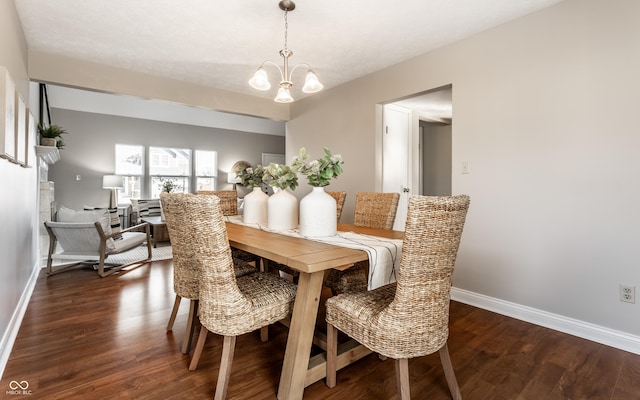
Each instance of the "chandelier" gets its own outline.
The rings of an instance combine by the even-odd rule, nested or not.
[[[313,71],[308,64],[298,64],[289,70],[289,59],[294,53],[287,48],[288,19],[287,18],[288,12],[295,10],[295,2],[288,0],[283,0],[279,2],[279,6],[284,12],[285,31],[284,32],[284,48],[278,52],[282,56],[284,64],[282,68],[274,62],[270,60],[264,61],[249,81],[250,86],[258,90],[266,91],[271,88],[266,71],[264,67],[268,64],[274,65],[279,70],[281,79],[279,83],[279,88],[274,101],[281,103],[288,103],[294,100],[290,93],[290,89],[293,85],[292,78],[293,72],[299,67],[307,68],[307,72],[304,85],[302,89],[303,93],[316,93],[324,88]]]

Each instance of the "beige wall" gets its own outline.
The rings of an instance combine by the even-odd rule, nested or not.
[[[289,119],[289,108],[285,105],[264,99],[249,96],[150,75],[46,53],[34,51],[29,51],[29,78],[36,81],[111,93],[125,94],[147,99],[162,100],[208,108],[213,110],[262,117],[270,119],[283,121]]]
[[[0,193],[0,264],[0,375],[3,370],[13,342],[12,333],[17,333],[21,318],[19,313],[25,309],[29,294],[29,279],[37,266],[37,232],[38,227],[37,198],[37,162],[33,153],[29,157],[34,168],[24,168],[0,158],[0,175],[2,182]],[[18,91],[27,104],[29,104],[29,87],[27,75],[27,45],[16,12],[13,1],[0,1],[0,65],[7,67]]]
[[[329,187],[348,191],[343,220],[353,213],[354,192],[375,189],[376,104],[452,83],[453,89],[453,194],[468,193],[472,200],[454,277],[454,286],[478,294],[635,335],[636,351],[640,351],[640,321],[637,317],[640,304],[630,305],[618,301],[618,283],[640,284],[637,244],[640,213],[636,202],[640,195],[638,158],[640,121],[637,117],[640,100],[640,52],[636,51],[640,42],[640,2],[633,0],[568,0],[563,3],[301,101],[293,103],[287,130],[287,156],[293,155],[303,145],[312,153],[319,153],[325,144],[345,158],[345,173]],[[471,174],[459,175],[461,161],[469,161]]]

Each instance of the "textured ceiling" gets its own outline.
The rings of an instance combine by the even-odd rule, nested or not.
[[[284,45],[284,18],[276,0],[241,0],[237,1],[185,0],[14,0],[31,50],[47,52],[176,79],[241,93],[270,98],[275,94],[274,88],[268,93],[255,91],[246,82],[263,60],[270,59],[281,64],[277,53]],[[562,0],[405,0],[401,2],[386,0],[299,0],[294,11],[289,14],[289,31],[288,46],[294,53],[291,64],[307,63],[313,68],[327,89],[448,44],[508,21],[557,3]],[[295,99],[303,97],[297,84],[291,92]],[[268,69],[273,84],[276,80],[277,69]],[[303,72],[296,71],[293,84],[303,79]]]

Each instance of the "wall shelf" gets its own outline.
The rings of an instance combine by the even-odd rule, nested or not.
[[[40,157],[49,164],[53,164],[60,160],[60,154],[58,148],[54,146],[39,146],[35,146],[36,155]]]

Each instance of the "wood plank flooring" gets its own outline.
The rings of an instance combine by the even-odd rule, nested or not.
[[[39,278],[14,347],[0,383],[0,399],[209,399],[213,396],[221,350],[222,339],[210,333],[198,369],[192,373],[187,370],[191,356],[180,354],[188,305],[184,299],[172,333],[165,330],[174,299],[171,261],[159,261],[101,280],[93,270],[82,268],[48,277],[43,272]],[[533,399],[588,399],[625,400],[640,399],[640,356],[516,320],[452,301],[449,348],[463,397],[467,400]],[[275,399],[287,332],[282,325],[270,327],[270,341],[260,343],[258,331],[238,338],[228,395],[229,399]],[[338,372],[338,386],[329,390],[321,380],[305,389],[305,399],[397,399],[393,360],[382,361],[373,354]],[[409,360],[412,399],[450,399],[438,355]],[[30,396],[10,393],[10,381],[28,381]]]

